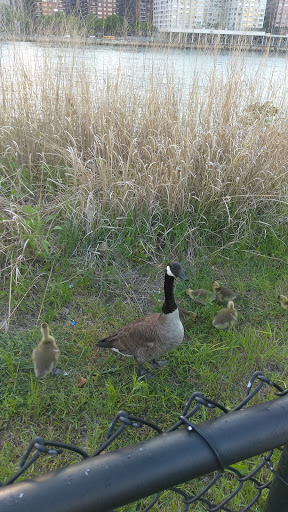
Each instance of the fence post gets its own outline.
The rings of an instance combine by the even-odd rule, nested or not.
[[[288,512],[288,486],[281,481],[277,476],[275,476],[271,485],[270,491],[265,505],[264,512]],[[286,444],[283,449],[279,462],[278,466],[277,471],[282,478],[286,481],[288,481],[288,445]]]

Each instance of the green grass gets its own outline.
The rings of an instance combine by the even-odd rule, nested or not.
[[[279,264],[277,251],[274,257],[265,257],[237,250],[226,249],[220,253],[212,251],[195,258],[192,265],[180,260],[192,287],[209,287],[214,278],[238,291],[240,297],[235,301],[239,314],[239,326],[228,332],[214,330],[211,319],[222,306],[215,304],[199,305],[192,302],[185,292],[186,283],[177,281],[175,291],[177,302],[180,306],[197,312],[199,317],[196,323],[188,323],[185,330],[185,339],[179,348],[168,353],[168,367],[153,371],[153,378],[147,382],[137,378],[135,361],[95,348],[96,341],[139,315],[153,311],[160,311],[163,300],[163,268],[168,259],[140,264],[122,257],[117,252],[105,261],[99,254],[92,269],[81,265],[75,254],[62,260],[52,259],[40,276],[36,288],[29,289],[33,275],[28,269],[17,284],[13,281],[10,292],[15,312],[10,319],[9,332],[0,331],[0,393],[3,398],[0,423],[3,442],[0,460],[0,480],[5,481],[16,472],[19,459],[33,436],[40,435],[49,440],[55,440],[78,445],[91,453],[104,441],[106,431],[114,415],[120,410],[152,420],[164,430],[176,422],[189,395],[196,390],[232,409],[244,396],[247,382],[255,370],[260,370],[284,387],[287,381],[287,339],[288,319],[287,312],[278,305],[276,299],[279,292],[287,290],[287,256],[280,255],[286,262]],[[48,321],[61,351],[60,368],[69,374],[38,380],[34,376],[31,354],[40,339],[40,321]],[[57,457],[41,457],[25,474],[25,478],[58,468],[78,460],[78,456],[65,453]],[[113,445],[112,450],[153,435],[146,427],[141,429],[127,429]],[[210,498],[218,502],[237,485],[228,475],[210,491]],[[155,507],[160,510],[179,510],[179,497],[164,493],[161,503]],[[233,500],[234,510],[240,510],[254,495],[250,485]],[[183,487],[190,492],[201,489],[204,483],[201,479]],[[216,415],[202,408],[195,421],[204,421]],[[83,387],[77,387],[80,376],[88,379]],[[260,399],[273,398],[268,388]],[[204,507],[199,503],[194,510],[201,512]],[[137,510],[136,505],[131,505],[126,510]],[[2,308],[6,304],[2,295]]]

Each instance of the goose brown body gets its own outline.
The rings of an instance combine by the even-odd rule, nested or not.
[[[175,276],[187,280],[179,264],[175,263],[171,263],[166,267],[164,286],[165,299],[161,313],[156,313],[144,316],[122,327],[118,331],[104,339],[99,341],[96,346],[103,348],[109,348],[126,356],[134,357],[140,369],[142,364],[158,357],[176,347],[182,342],[184,335],[184,329],[179,316],[179,311],[175,302],[173,292]]]
[[[216,315],[213,320],[213,325],[218,329],[227,329],[231,327],[237,323],[237,317],[238,317],[236,309],[235,310],[233,301],[229,301],[227,305],[227,308],[221,309]]]
[[[133,357],[139,365],[156,358],[179,345],[182,341],[184,336],[184,329],[179,317],[178,309],[169,314],[157,313],[142,317],[132,322],[121,328],[115,333],[105,339],[98,342],[97,346],[104,348],[109,348],[123,355]]]
[[[49,374],[56,366],[60,356],[60,352],[56,344],[54,337],[50,335],[50,332],[48,324],[44,323],[41,326],[42,335],[43,336],[38,346],[33,350],[32,355],[32,360],[33,360],[35,376],[39,378],[43,378]]]
[[[237,297],[237,293],[236,293],[232,290],[226,287],[220,286],[220,285],[217,281],[213,281],[212,283],[212,287],[216,296],[216,299],[222,302],[232,301]]]

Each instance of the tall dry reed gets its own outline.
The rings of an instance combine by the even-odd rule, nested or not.
[[[42,215],[62,212],[89,233],[104,224],[111,226],[131,214],[144,215],[148,227],[163,221],[163,214],[178,219],[188,218],[190,233],[204,225],[213,232],[217,219],[223,228],[228,227],[232,233],[249,232],[251,219],[257,217],[257,222],[269,225],[274,229],[283,206],[283,220],[287,214],[288,123],[286,85],[277,83],[272,76],[268,86],[263,77],[266,63],[265,57],[256,74],[246,73],[244,55],[236,53],[223,73],[216,72],[216,62],[204,87],[199,76],[195,74],[188,90],[181,87],[169,65],[149,71],[144,83],[139,84],[132,68],[99,72],[93,71],[93,61],[85,58],[85,49],[51,51],[50,47],[34,48],[34,59],[27,59],[24,44],[17,43],[9,48],[10,56],[0,67],[0,120],[1,130],[0,147],[1,181],[6,199],[13,195],[19,205],[38,204]],[[19,209],[18,216],[8,223],[12,231],[21,220]]]

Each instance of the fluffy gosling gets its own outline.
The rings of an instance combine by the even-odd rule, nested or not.
[[[191,321],[195,322],[196,321],[198,317],[197,313],[190,311],[187,310],[182,308],[178,308],[179,312],[179,316],[182,323],[182,324],[187,322],[191,320]]]
[[[195,302],[202,304],[208,301],[210,302],[215,300],[216,297],[214,293],[208,290],[204,289],[197,289],[193,290],[189,288],[186,289],[186,294]]]
[[[56,344],[54,337],[50,335],[50,331],[49,327],[47,323],[42,323],[41,327],[42,337],[40,342],[37,347],[33,350],[32,355],[32,360],[33,360],[35,376],[39,378],[43,378],[53,371],[56,366],[60,356],[60,352]]]
[[[286,296],[282,295],[278,295],[278,301],[282,307],[282,308],[287,309],[288,305],[288,298]]]
[[[227,329],[233,326],[237,323],[237,312],[235,308],[234,307],[234,302],[232,301],[228,301],[227,308],[223,309],[222,309],[217,313],[212,322],[214,327],[218,329]]]
[[[212,289],[214,290],[216,297],[216,299],[220,301],[221,302],[233,301],[237,296],[235,292],[228,288],[221,286],[217,281],[213,281],[212,284]]]

